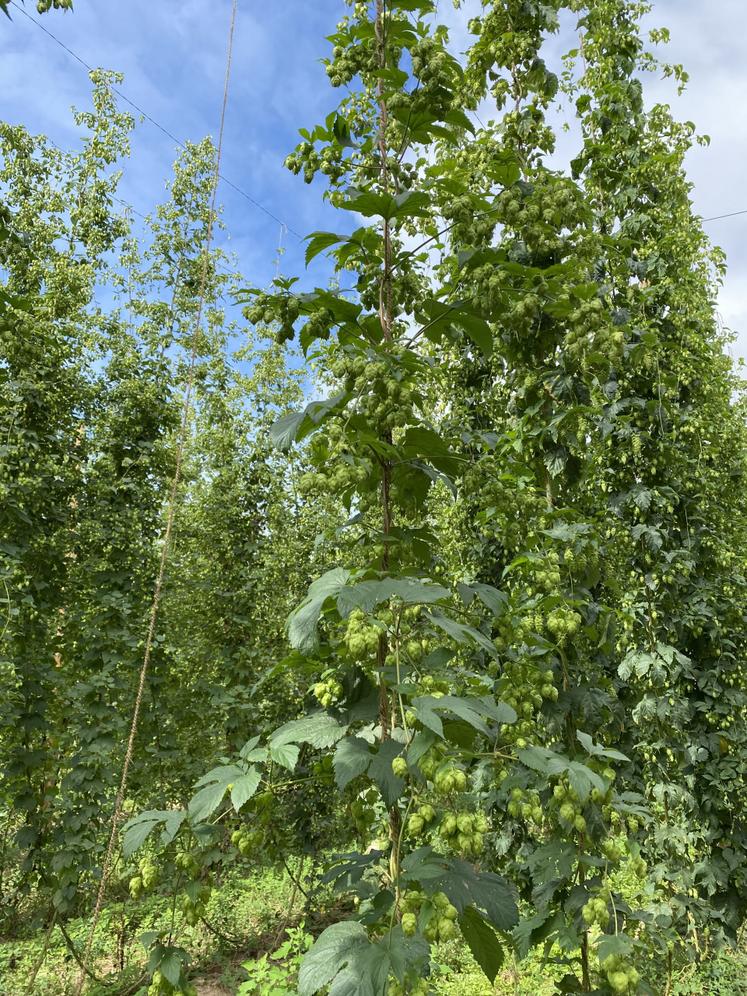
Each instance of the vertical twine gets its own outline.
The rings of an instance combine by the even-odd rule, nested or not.
[[[83,964],[74,996],[81,996],[90,959],[94,936],[100,915],[118,835],[118,830],[136,738],[147,674],[152,653],[175,516],[177,495],[181,477],[183,458],[188,434],[199,342],[205,299],[210,250],[212,242],[232,60],[234,35],[238,0],[232,1],[222,105],[215,166],[199,289],[198,309],[192,338],[186,388],[176,449],[175,467],[168,500],[166,525],[151,608],[142,664],[119,788],[116,797],[109,839],[90,927],[82,960]]]

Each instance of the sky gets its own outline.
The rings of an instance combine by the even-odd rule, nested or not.
[[[178,139],[195,141],[218,130],[231,0],[75,0],[74,14],[55,11],[38,18],[33,0],[23,8],[38,24],[11,7],[12,22],[0,16],[0,119],[43,133],[63,147],[74,147],[77,137],[69,107],[88,107],[90,87],[85,68],[40,28],[39,23],[90,66],[121,70],[125,76],[122,92]],[[326,37],[347,9],[342,0],[239,0],[221,174],[244,191],[244,196],[224,183],[218,189],[227,230],[218,239],[235,254],[249,284],[264,287],[275,273],[278,243],[284,243],[283,273],[303,273],[303,236],[314,229],[334,229],[340,220],[321,199],[321,186],[306,184],[283,168],[283,159],[299,140],[298,129],[321,121],[341,96],[329,86],[320,59],[330,51]],[[683,63],[691,76],[685,95],[678,98],[668,81],[648,80],[647,99],[670,102],[678,118],[694,121],[699,131],[712,137],[709,148],[694,147],[688,161],[695,210],[705,218],[747,209],[747,188],[743,181],[747,149],[747,66],[742,45],[747,28],[747,6],[740,0],[659,0],[650,19],[651,26],[669,26],[672,40],[665,53],[670,61]],[[172,139],[146,120],[135,132],[131,157],[125,165],[120,195],[144,214],[165,197],[165,184],[178,151]],[[718,301],[721,319],[738,336],[730,350],[735,358],[747,356],[747,213],[705,224],[710,237],[727,252],[729,271]],[[469,0],[455,13],[449,0],[440,0],[440,18],[451,25],[455,50],[464,49],[466,19],[480,4]]]

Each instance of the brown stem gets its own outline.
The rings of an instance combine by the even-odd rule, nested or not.
[[[122,907],[122,913],[120,923],[120,928],[118,933],[117,950],[117,960],[119,971],[123,973],[125,966],[126,936],[127,932],[126,906],[123,902]]]
[[[667,956],[667,979],[666,983],[665,996],[671,996],[673,977],[673,960],[672,951],[669,949]]]
[[[588,932],[584,931],[582,935],[581,944],[582,981],[583,992],[591,992],[591,986],[589,964],[589,947]]]
[[[586,992],[590,992],[591,988],[589,966],[589,935],[587,930],[584,930],[581,936],[581,954],[582,976],[582,991]],[[579,884],[583,886],[585,879],[585,869],[579,860],[578,869],[578,878]],[[583,837],[579,846],[579,852],[583,846]]]
[[[241,938],[236,935],[230,936],[217,928],[213,923],[209,921],[203,916],[200,919],[204,926],[216,937],[231,947],[236,948],[245,943],[245,938]]]
[[[379,315],[385,343],[391,343],[393,320],[392,247],[390,224],[388,219],[383,220],[383,247],[384,255],[379,294]],[[394,712],[391,707],[389,690],[383,676],[388,650],[387,636],[383,633],[379,640],[377,658],[380,676],[379,718],[381,742],[390,738]],[[384,544],[381,565],[382,572],[389,570],[389,549],[387,540],[392,529],[391,479],[392,469],[390,460],[383,460],[381,466],[382,529]],[[378,142],[382,190],[387,193],[390,184],[387,141],[388,111],[384,93],[383,79],[379,78],[376,87],[379,111],[379,129]],[[395,884],[399,876],[399,864],[397,847],[401,831],[401,815],[396,805],[389,810],[389,835],[391,844],[390,873]],[[386,69],[386,44],[384,10],[384,0],[376,0],[375,34],[377,43],[379,68]],[[385,441],[391,446],[392,440],[391,432],[387,430],[384,434]]]
[[[65,944],[76,962],[83,972],[93,981],[99,985],[106,985],[106,983],[101,977],[96,974],[85,964],[72,939],[67,932],[62,922],[60,920],[57,925],[62,933]]]
[[[392,250],[390,224],[389,219],[384,219],[383,230],[384,263],[380,288],[379,314],[385,341],[390,341],[392,336],[392,319],[393,309],[391,272],[392,264]],[[384,94],[384,84],[381,78],[377,82],[377,93],[379,109],[379,130],[378,143],[380,160],[381,184],[384,192],[388,192],[389,180],[387,137],[388,119],[388,110]],[[382,70],[386,68],[386,55],[384,13],[384,0],[376,0],[376,11],[375,31],[378,49],[379,66]]]
[[[44,938],[42,949],[37,960],[34,964],[26,989],[26,996],[30,996],[34,990],[37,977],[45,960],[48,949],[51,936],[57,920],[57,911],[55,910],[52,917]]]

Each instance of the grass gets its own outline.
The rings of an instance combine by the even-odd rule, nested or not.
[[[235,993],[246,976],[241,963],[275,950],[283,940],[285,927],[302,919],[302,906],[288,876],[266,870],[247,876],[233,875],[213,892],[204,922],[190,928],[176,914],[174,941],[191,952],[190,974],[200,996],[228,996]],[[172,907],[168,898],[155,895],[136,903],[113,903],[105,909],[96,932],[92,949],[96,974],[111,984],[104,986],[89,981],[85,996],[115,996],[119,993],[146,993],[140,985],[147,957],[138,939],[143,932],[164,927],[172,921]],[[436,947],[432,990],[438,996],[553,996],[557,991],[552,968],[531,957],[520,964],[506,963],[493,987],[482,974],[464,945],[455,940]],[[43,931],[11,940],[0,940],[0,995],[7,996],[69,996],[74,993],[79,969],[58,926],[50,935],[47,953],[30,994],[27,986],[44,947]],[[706,966],[684,970],[676,980],[670,996],[747,996],[747,951],[722,952]],[[87,917],[65,923],[68,935],[79,952],[84,949],[89,923]],[[328,921],[324,914],[306,914],[306,925],[315,933]],[[259,990],[255,996],[272,996],[272,990]],[[327,906],[331,897],[322,897],[319,906]]]

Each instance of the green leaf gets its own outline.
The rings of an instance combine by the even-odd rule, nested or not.
[[[390,194],[367,191],[363,192],[354,188],[348,188],[348,199],[339,205],[342,209],[357,212],[367,217],[379,216],[387,220],[408,217],[428,217],[430,210],[430,196],[422,191],[406,191],[396,196]]]
[[[462,311],[457,311],[452,317],[453,323],[463,329],[471,340],[486,357],[492,356],[494,337],[490,325],[483,319]]]
[[[164,828],[161,835],[161,845],[166,846],[173,841],[181,826],[188,814],[186,810],[175,810],[170,812],[164,820]]]
[[[632,953],[634,946],[633,941],[627,935],[619,933],[614,935],[604,934],[600,936],[597,942],[596,950],[599,961],[603,961],[610,956],[617,956],[625,958]]]
[[[154,930],[145,931],[138,936],[138,940],[145,950],[147,952],[159,938],[159,932]]]
[[[167,949],[158,964],[158,969],[166,980],[175,988],[179,985],[182,970],[183,958],[177,950],[173,949]]]
[[[312,260],[320,253],[333,245],[340,242],[345,241],[346,237],[330,232],[325,232],[317,231],[308,236],[308,243],[305,254],[305,263],[307,267]]]
[[[198,780],[196,787],[203,786],[189,802],[189,813],[194,822],[201,822],[207,819],[218,807],[221,803],[227,790],[240,783],[245,778],[250,779],[243,783],[243,789],[239,790],[237,797],[241,797],[241,791],[247,791],[255,774],[258,783],[259,775],[255,768],[247,769],[234,764],[219,765]],[[250,795],[257,789],[255,784]]]
[[[366,772],[371,761],[371,755],[369,745],[359,737],[349,737],[339,741],[333,759],[333,763],[337,787],[341,791],[356,777]]]
[[[351,920],[334,924],[324,930],[302,960],[299,974],[298,991],[299,996],[313,996],[332,981],[357,953],[370,944],[366,930],[358,923]]]
[[[553,777],[564,773],[567,769],[569,763],[567,759],[546,748],[533,746],[519,750],[517,754],[518,760],[526,766],[540,773]]]
[[[403,454],[410,459],[419,458],[429,463],[445,474],[452,477],[458,475],[464,464],[463,458],[451,450],[447,442],[437,432],[424,426],[408,428],[401,446]]]
[[[485,914],[490,923],[498,930],[509,930],[518,922],[518,910],[513,890],[505,879],[492,873],[477,871],[473,866],[462,860],[437,854],[429,847],[421,847],[407,855],[402,863],[403,879],[418,882],[426,893],[444,892],[460,914],[469,906],[474,906]]]
[[[292,743],[286,744],[275,744],[271,743],[269,747],[269,756],[272,761],[293,772],[298,761],[300,751],[298,746]]]
[[[498,937],[492,928],[485,921],[474,907],[467,907],[459,919],[461,931],[475,959],[491,983],[493,983],[504,962],[504,953]]]
[[[261,779],[260,773],[258,769],[252,767],[247,773],[232,783],[231,794],[231,801],[235,811],[238,813],[243,806],[255,793],[260,783]]]
[[[322,749],[331,747],[345,735],[346,727],[341,725],[331,716],[323,712],[320,712],[286,723],[273,733],[270,742],[270,749],[292,743],[307,743],[316,748]]]
[[[463,331],[485,356],[491,356],[493,349],[493,331],[485,319],[473,313],[462,299],[449,303],[433,299],[422,302],[422,310],[428,319],[424,326],[428,338],[439,338],[441,334],[447,334],[455,327]]]
[[[404,780],[393,773],[392,766],[393,759],[402,753],[403,745],[394,740],[387,740],[379,745],[369,763],[368,774],[380,790],[383,799],[387,806],[391,808],[401,796],[404,789]]]
[[[305,418],[305,412],[292,412],[278,419],[271,427],[269,431],[270,440],[281,450],[287,450],[295,440],[300,427],[303,423]]]
[[[406,756],[409,764],[414,767],[430,748],[438,740],[435,734],[432,730],[426,729],[417,731],[409,745]]]
[[[200,778],[195,784],[196,788],[215,783],[220,782],[226,785],[245,773],[245,768],[239,766],[235,764],[223,764],[212,769]]]
[[[389,5],[391,9],[405,11],[418,11],[423,14],[432,12],[434,8],[433,0],[390,0]]]
[[[532,946],[543,936],[543,930],[545,934],[551,926],[552,911],[545,911],[532,917],[523,919],[513,930],[513,935],[519,957],[525,958]]]
[[[293,442],[300,442],[331,413],[341,408],[347,403],[348,393],[341,393],[323,401],[312,402],[301,412],[293,412],[278,419],[270,428],[269,435],[271,442],[281,450],[288,450]]]
[[[353,148],[354,144],[351,138],[350,128],[347,121],[339,112],[335,117],[332,130],[334,136],[338,144],[344,148]]]
[[[403,983],[406,974],[414,972],[418,977],[422,977],[429,962],[430,949],[426,940],[418,935],[409,938],[404,935],[401,926],[396,926],[379,940],[378,945],[386,949],[390,963],[390,973]]]
[[[402,981],[408,973],[422,975],[427,968],[429,947],[422,937],[406,938],[398,925],[381,938],[372,942],[360,923],[347,921],[327,928],[302,960],[298,986],[298,996],[312,996],[329,984],[328,996],[382,996],[386,993],[390,975]]]
[[[630,759],[622,753],[613,749],[603,747],[594,743],[591,736],[581,731],[577,731],[577,738],[589,755],[601,757],[624,762],[629,762]]]
[[[429,621],[443,631],[452,639],[459,644],[476,645],[483,649],[492,657],[497,657],[497,651],[492,641],[483,633],[474,627],[456,620],[437,612],[430,612]]]
[[[606,791],[605,781],[596,772],[579,762],[570,760],[547,749],[539,747],[530,747],[518,751],[517,755],[520,762],[533,770],[546,775],[550,778],[567,773],[571,785],[578,794],[579,799],[582,803],[587,800],[592,788],[597,788],[603,795]]]
[[[189,812],[192,819],[196,822],[203,822],[219,807],[231,782],[213,782],[199,791],[189,802]]]
[[[494,616],[502,616],[508,603],[508,596],[503,592],[490,585],[479,583],[468,584],[460,583],[456,587],[468,607],[476,596]]]
[[[406,217],[430,217],[431,201],[430,195],[423,191],[406,191],[399,194],[394,197],[395,209],[391,217],[403,218]]]
[[[576,792],[581,803],[585,803],[589,796],[592,788],[596,788],[600,793],[604,794],[606,790],[606,786],[604,780],[596,772],[582,764],[574,761],[569,763],[567,771],[568,775],[569,783]]]
[[[490,733],[485,719],[491,719],[496,722],[509,724],[516,722],[517,716],[514,710],[506,704],[485,698],[462,698],[451,696],[434,697],[430,696],[419,696],[412,701],[412,708],[421,722],[440,737],[444,736],[443,725],[438,713],[443,711],[458,717],[483,734]]]
[[[567,523],[561,522],[549,529],[540,531],[545,535],[563,542],[572,542],[580,537],[587,535],[591,529],[590,525],[586,523]]]
[[[373,192],[362,192],[350,187],[347,192],[348,199],[340,203],[340,208],[350,211],[354,211],[366,217],[380,216],[386,219],[390,218],[393,211],[396,207],[393,196],[386,194],[381,194]]]
[[[348,570],[338,567],[327,572],[310,585],[306,599],[289,615],[287,627],[288,635],[291,646],[306,653],[313,653],[318,647],[319,643],[317,631],[317,623],[324,604],[328,598],[339,593],[351,576]]]
[[[153,830],[168,819],[171,814],[167,811],[147,811],[132,818],[124,825],[122,833],[122,841],[123,857],[128,858],[140,848]]]
[[[444,586],[428,581],[407,578],[393,579],[388,578],[380,580],[369,580],[346,586],[337,595],[337,606],[341,616],[346,617],[353,608],[359,608],[368,614],[372,613],[377,607],[393,598],[397,598],[407,605],[434,603],[448,597],[451,593]]]

